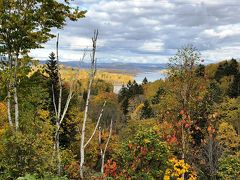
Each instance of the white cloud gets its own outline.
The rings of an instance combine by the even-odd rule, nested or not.
[[[209,37],[217,37],[221,39],[224,38],[232,36],[240,35],[240,25],[234,25],[236,26],[230,25],[226,25],[224,26],[220,26],[214,29],[207,29],[203,31],[203,35],[204,34]]]
[[[160,51],[164,50],[164,43],[162,42],[144,42],[142,46],[139,47],[139,50],[143,51],[154,52],[162,52]]]
[[[169,56],[171,56],[175,53],[177,48],[181,48],[184,45],[191,43],[196,46],[209,61],[216,61],[228,57],[233,57],[240,58],[236,49],[240,49],[240,22],[239,24],[240,14],[239,12],[240,4],[238,0],[203,0],[199,1],[195,0],[75,0],[75,5],[82,7],[87,8],[88,12],[86,18],[82,19],[77,22],[68,22],[64,30],[60,30],[60,49],[63,60],[78,60],[82,50],[87,46],[91,47],[91,38],[94,29],[99,29],[98,56],[101,61],[114,61],[147,62],[166,62]],[[47,43],[46,49],[36,50],[34,56],[37,57],[47,57],[50,50],[54,50],[55,44],[54,40]]]

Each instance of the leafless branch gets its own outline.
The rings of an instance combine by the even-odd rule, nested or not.
[[[113,119],[111,119],[110,129],[108,138],[106,143],[105,146],[103,153],[101,153],[102,155],[101,172],[104,173],[104,164],[106,151],[111,137],[112,133]]]
[[[56,102],[54,88],[52,83],[52,97],[53,99],[54,111],[57,118],[58,114],[56,106]]]
[[[102,108],[99,116],[98,119],[97,123],[93,132],[91,136],[88,140],[84,146],[84,148],[87,146],[92,139],[95,134],[100,122],[101,118],[103,114],[104,109],[106,104],[106,101],[105,101]]]

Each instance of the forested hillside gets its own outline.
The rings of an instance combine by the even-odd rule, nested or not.
[[[82,55],[81,61],[90,61],[89,69],[84,71],[80,68],[67,68],[59,64],[59,42],[62,36],[56,35],[56,52],[43,55],[49,60],[43,65],[39,66],[38,62],[29,56],[29,51],[39,47],[44,43],[55,36],[52,31],[53,28],[63,28],[67,19],[72,22],[84,17],[86,12],[70,6],[68,0],[64,3],[53,1],[0,1],[0,16],[1,20],[0,31],[1,55],[5,57],[0,63],[0,179],[17,179],[22,180],[47,179],[121,179],[166,180],[227,179],[236,180],[240,179],[240,62],[234,58],[216,63],[206,65],[199,51],[192,45],[180,47],[176,54],[169,59],[166,78],[151,82],[144,78],[142,83],[138,84],[131,76],[97,71],[97,56],[99,32],[95,29],[92,39],[92,47]],[[118,94],[113,92],[113,84],[124,84]]]
[[[120,90],[119,94],[113,93],[113,84],[95,78],[92,85],[88,116],[86,123],[86,139],[92,138],[85,150],[84,177],[88,179],[103,179],[109,177],[116,179],[138,178],[143,179],[172,179],[184,177],[188,179],[210,179],[215,178],[222,179],[226,178],[235,179],[239,178],[240,164],[240,136],[239,108],[240,96],[239,63],[234,59],[204,66],[200,59],[200,55],[197,50],[192,47],[182,48],[170,61],[168,78],[149,83],[145,78],[142,84],[138,84],[134,81],[130,81]],[[79,78],[78,72],[69,74],[72,76],[60,81],[60,78],[65,78],[59,72],[56,58],[52,53],[49,61],[37,71],[35,67],[32,72],[31,60],[26,64],[19,65],[18,82],[19,112],[19,127],[16,131],[16,124],[10,124],[8,115],[6,83],[9,70],[5,68],[6,64],[2,63],[1,79],[0,114],[1,131],[0,162],[2,179],[25,176],[25,178],[36,177],[52,178],[58,174],[58,159],[54,148],[57,116],[55,110],[59,104],[61,93],[61,112],[65,113],[59,132],[60,177],[68,179],[79,179],[79,165],[81,132],[86,102],[88,98],[87,82]],[[19,62],[25,62],[23,57]],[[11,107],[11,113],[16,111]],[[101,160],[104,152],[104,162]]]

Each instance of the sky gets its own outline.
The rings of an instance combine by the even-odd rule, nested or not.
[[[209,63],[232,58],[239,58],[240,54],[240,0],[76,0],[70,3],[73,6],[78,6],[80,9],[88,11],[86,17],[76,22],[67,21],[66,25],[63,30],[54,30],[54,33],[60,33],[59,52],[60,61],[79,61],[85,48],[91,49],[91,39],[94,29],[99,29],[99,35],[97,45],[97,56],[98,62],[105,62],[109,63],[116,62],[145,63],[166,63],[170,57],[174,56],[177,50],[182,47],[191,44],[199,50],[205,62]],[[56,37],[44,45],[45,48],[31,51],[31,55],[36,58],[42,60],[46,60],[50,52],[55,51]]]

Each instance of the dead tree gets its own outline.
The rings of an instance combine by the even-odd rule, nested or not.
[[[103,112],[106,102],[107,101],[105,101],[101,112],[99,116],[98,121],[90,139],[85,143],[86,123],[88,115],[89,105],[90,98],[91,94],[92,85],[96,74],[96,56],[95,58],[96,52],[96,46],[98,35],[98,30],[96,30],[94,31],[94,35],[92,38],[92,43],[93,45],[92,52],[90,55],[91,62],[91,66],[89,80],[87,95],[85,107],[81,133],[80,152],[80,178],[82,179],[84,178],[83,174],[83,170],[85,154],[85,149],[88,144],[91,140],[95,133],[97,129]]]
[[[62,108],[62,83],[59,65],[58,47],[59,41],[59,33],[57,36],[56,51],[57,65],[58,73],[59,93],[58,102],[57,101],[55,95],[56,94],[53,83],[52,84],[52,96],[55,114],[56,119],[55,126],[54,146],[54,157],[57,156],[57,162],[58,172],[58,176],[62,175],[61,174],[61,164],[60,145],[60,138],[59,140],[60,130],[61,126],[64,119],[67,111],[69,107],[70,102],[73,96],[73,91],[74,81],[71,83],[69,93],[64,107],[63,112],[61,112]],[[57,102],[58,103],[58,107],[57,104]]]

